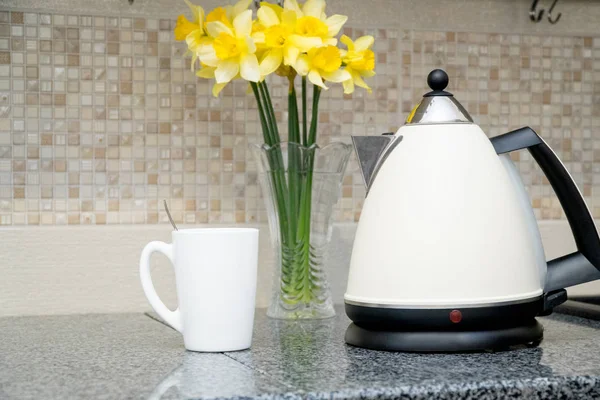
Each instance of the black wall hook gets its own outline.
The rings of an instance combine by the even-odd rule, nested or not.
[[[554,9],[554,8],[558,2],[558,0],[554,0],[548,12],[548,13],[547,17],[549,22],[552,24],[556,24],[560,19],[562,15],[563,14],[559,12],[556,18],[554,20],[552,17],[552,13]]]
[[[534,0],[532,3],[529,14],[530,20],[537,23],[543,18],[544,10],[542,7],[538,12],[537,8],[539,0]]]

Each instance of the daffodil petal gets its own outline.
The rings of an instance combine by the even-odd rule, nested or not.
[[[252,33],[251,37],[254,43],[257,44],[264,44],[266,39],[265,34],[265,33],[261,31],[262,32],[256,32]]]
[[[296,0],[285,0],[284,3],[284,10],[290,10],[294,12],[297,16],[303,16],[302,10],[301,9]]]
[[[304,54],[299,56],[293,66],[297,73],[302,76],[306,76],[309,72],[309,63],[307,57],[308,56]]]
[[[296,62],[300,53],[299,49],[293,46],[285,46],[283,50],[284,65],[293,66]]]
[[[356,51],[363,51],[369,49],[374,43],[374,37],[369,35],[367,35],[359,38],[354,42],[355,50]]]
[[[201,62],[206,65],[214,67],[218,66],[219,60],[217,57],[213,46],[209,44],[200,45],[196,51]]]
[[[310,82],[325,89],[328,89],[323,82],[322,78],[318,72],[314,70],[310,70],[308,74],[308,78]]]
[[[200,24],[204,19],[204,11],[202,7],[200,6],[195,5],[188,0],[184,0],[184,1],[188,6],[192,12],[194,17],[194,20],[196,24]]]
[[[287,40],[294,46],[300,49],[300,51],[305,52],[313,48],[323,46],[323,40],[318,37],[309,37],[298,35],[290,35]]]
[[[193,51],[197,48],[202,44],[202,40],[204,37],[203,33],[201,29],[198,29],[191,32],[186,36],[185,40],[189,50]]]
[[[297,18],[297,16],[295,12],[290,10],[284,10],[281,14],[281,15],[280,19],[282,24],[290,26],[294,26],[296,22]]]
[[[331,72],[324,72],[322,73],[322,77],[326,79],[328,81],[335,82],[337,83],[345,81],[352,78],[351,74],[347,71],[342,69],[338,69],[338,70]]]
[[[346,35],[342,35],[339,41],[345,45],[346,45],[347,49],[350,50],[354,50],[354,43],[351,38]]]
[[[328,29],[328,35],[331,37],[336,36],[346,22],[348,18],[347,16],[341,15],[336,14],[329,17],[325,20],[325,24],[327,25]]]
[[[257,12],[257,17],[261,24],[267,28],[276,25],[280,24],[280,21],[275,11],[269,7],[262,6]]]
[[[246,44],[247,48],[247,53],[252,54],[254,54],[256,51],[256,46],[251,36],[246,36],[245,39]]]
[[[323,13],[325,8],[325,4],[324,0],[307,0],[303,6],[302,10],[305,16],[311,16],[320,19]]]
[[[235,30],[236,36],[239,38],[244,38],[250,35],[252,30],[252,10],[246,10],[241,13],[235,17],[233,21],[233,25]]]
[[[253,0],[239,0],[233,7],[233,16],[234,18],[242,13],[248,9],[252,1]]]
[[[240,62],[240,69],[241,77],[246,80],[252,82],[258,82],[261,77],[259,64],[257,58],[255,54],[246,54],[241,57]]]
[[[337,39],[335,38],[328,38],[322,43],[325,45],[332,46],[336,46],[337,44]]]
[[[215,76],[215,72],[216,68],[212,67],[204,67],[196,71],[196,76],[206,79],[213,79]]]
[[[266,7],[271,9],[275,12],[279,19],[281,19],[281,15],[283,11],[283,9],[280,5],[276,4],[269,3],[268,1],[262,1],[260,4],[261,7]]]
[[[220,33],[225,33],[229,35],[234,36],[233,31],[228,26],[223,23],[219,21],[214,21],[207,23],[206,27],[209,35],[213,37],[218,37]]]
[[[366,89],[370,94],[372,90],[371,89],[362,78],[359,73],[354,73],[356,74],[352,74],[352,79],[354,80],[354,84],[365,89]]]
[[[375,71],[371,70],[367,70],[363,71],[360,71],[360,75],[363,77],[368,77],[366,78],[372,77],[376,75]]]
[[[199,25],[193,23],[187,20],[184,15],[180,15],[177,20],[176,25],[174,31],[175,40],[182,41],[186,39],[187,35],[195,30],[202,29]]]
[[[265,76],[270,74],[277,70],[281,64],[283,59],[283,53],[281,49],[273,49],[268,52],[264,59],[260,62],[260,72],[261,76]]]
[[[214,97],[218,97],[218,96],[222,90],[227,84],[228,83],[215,83],[213,86],[212,93]]]
[[[230,81],[238,74],[239,70],[239,64],[233,61],[227,60],[219,62],[219,63],[215,71],[215,79],[217,83],[226,83]]]
[[[350,94],[354,92],[354,84],[353,79],[348,79],[350,80],[347,80],[342,83],[345,95],[346,94]]]

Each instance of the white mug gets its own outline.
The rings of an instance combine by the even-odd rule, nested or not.
[[[217,352],[242,350],[250,347],[252,336],[255,306],[258,255],[258,230],[251,228],[209,228],[207,229],[185,229],[172,232],[172,244],[156,241],[148,243],[143,250],[140,259],[140,272],[142,287],[154,311],[168,324],[183,334],[185,348],[192,351]],[[153,252],[160,252],[170,260],[174,267],[178,301],[178,308],[174,311],[170,311],[159,298],[152,283],[150,272],[150,257]]]

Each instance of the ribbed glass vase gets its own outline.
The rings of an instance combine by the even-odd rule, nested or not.
[[[324,263],[324,259],[331,237],[333,208],[339,199],[343,177],[351,151],[351,146],[341,143],[333,143],[323,147],[316,145],[305,147],[295,143],[282,142],[274,146],[262,145],[250,145],[257,165],[259,178],[267,211],[269,226],[276,259],[275,276],[271,302],[267,313],[270,317],[282,319],[319,319],[333,317],[335,313]]]

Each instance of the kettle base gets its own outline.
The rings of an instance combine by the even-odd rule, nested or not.
[[[375,330],[363,328],[353,323],[348,328],[345,335],[345,340],[349,345],[376,350],[406,352],[460,352],[494,350],[505,350],[517,346],[536,346],[543,340],[543,326],[534,319],[523,324],[507,328],[501,328],[485,330],[451,331],[409,331]]]

